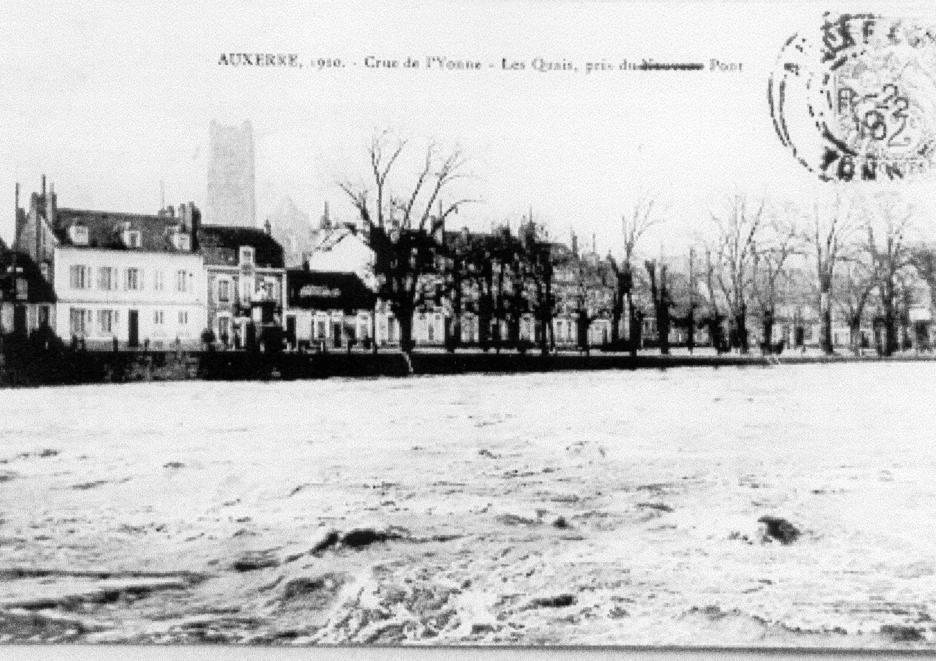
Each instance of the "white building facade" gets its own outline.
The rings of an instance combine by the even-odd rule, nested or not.
[[[47,190],[44,176],[41,192],[32,194],[28,210],[20,209],[17,199],[15,247],[34,261],[43,280],[53,285],[56,302],[50,325],[61,340],[92,348],[113,348],[115,341],[119,348],[191,348],[200,344],[202,331],[206,326],[206,272],[203,258],[193,246],[193,233],[201,217],[194,203],[181,204],[178,211],[170,207],[150,215],[58,208],[54,189]]]
[[[202,330],[206,327],[205,285],[205,269],[201,255],[137,250],[113,250],[66,246],[55,249],[54,288],[57,293],[56,334],[63,338],[82,338],[89,343],[112,343],[115,337],[119,344],[134,347],[164,348],[178,343],[187,346],[197,344]]]

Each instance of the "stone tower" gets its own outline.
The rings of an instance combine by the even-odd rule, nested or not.
[[[213,119],[210,123],[210,137],[205,224],[217,224],[256,227],[255,196],[255,163],[251,121],[246,120],[239,126],[226,126]]]

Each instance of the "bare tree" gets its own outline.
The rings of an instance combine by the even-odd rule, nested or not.
[[[917,245],[912,250],[911,259],[915,270],[918,275],[928,286],[930,297],[930,303],[931,309],[936,309],[936,252],[933,248],[922,245]],[[924,338],[924,346],[928,349],[932,348],[929,338]]]
[[[556,264],[557,274],[562,273],[567,287],[558,295],[566,305],[566,310],[576,315],[576,331],[579,349],[586,354],[590,353],[589,331],[594,321],[611,316],[615,289],[615,275],[611,270],[610,259],[600,259],[595,252],[581,255],[574,251],[559,258]],[[605,344],[610,338],[604,337]]]
[[[912,265],[912,255],[906,234],[913,228],[913,211],[891,196],[879,197],[876,207],[876,218],[866,217],[867,242],[866,247],[872,263],[883,314],[884,340],[881,349],[883,355],[890,356],[898,347],[898,288],[902,271]]]
[[[757,239],[764,220],[765,204],[763,200],[752,206],[745,197],[736,194],[729,201],[725,212],[721,216],[711,215],[718,231],[714,251],[714,276],[728,306],[731,326],[730,344],[746,354],[749,349],[748,333],[746,325],[747,313],[752,291]]]
[[[348,180],[339,182],[339,187],[347,194],[365,226],[366,238],[375,256],[374,270],[379,284],[378,295],[388,302],[400,325],[400,345],[404,352],[413,350],[412,329],[413,315],[420,301],[422,276],[434,268],[435,257],[443,243],[442,231],[446,218],[471,200],[461,198],[443,205],[441,195],[461,178],[465,160],[457,148],[444,155],[435,143],[428,145],[421,167],[409,185],[400,187],[402,194],[393,192],[390,178],[408,143],[404,140],[392,138],[387,131],[374,136],[368,149],[370,168],[370,184],[355,184]]]
[[[658,340],[661,354],[668,355],[670,351],[669,342],[669,333],[671,325],[671,310],[673,303],[669,291],[669,285],[668,270],[666,265],[654,259],[645,261],[644,265],[647,273],[656,320]]]
[[[832,321],[832,303],[833,287],[836,270],[842,259],[846,257],[856,228],[852,206],[844,203],[840,195],[836,195],[829,208],[823,209],[817,202],[813,208],[811,228],[803,234],[814,260],[818,291],[817,302],[821,325],[820,336],[820,347],[825,354],[833,354]]]
[[[634,203],[629,215],[622,216],[622,232],[624,240],[624,254],[620,264],[609,260],[616,277],[616,291],[614,304],[612,308],[612,342],[617,341],[623,308],[627,308],[628,322],[628,346],[631,356],[635,355],[640,345],[641,323],[642,316],[634,302],[634,293],[636,277],[634,269],[634,260],[639,241],[650,228],[661,223],[662,219],[655,215],[655,199],[644,195]]]
[[[554,244],[550,242],[545,226],[534,222],[531,214],[521,226],[518,232],[525,262],[526,282],[530,290],[530,306],[539,324],[540,330],[539,342],[541,354],[546,356],[555,346],[553,320],[557,298],[554,292],[555,265],[557,261]]]
[[[799,239],[796,224],[792,219],[773,218],[766,226],[767,231],[761,241],[752,245],[753,259],[752,298],[759,308],[762,324],[762,352],[773,353],[772,337],[777,305],[781,296],[781,288],[789,279],[786,267],[789,258],[799,251]]]
[[[849,342],[852,350],[856,355],[860,353],[862,344],[861,327],[865,311],[877,285],[874,268],[869,257],[865,255],[858,255],[843,260],[839,276],[834,280],[833,299],[836,305],[847,321],[849,328]]]
[[[694,352],[695,331],[699,306],[699,297],[698,288],[699,284],[698,271],[694,247],[690,247],[686,260],[677,260],[677,264],[682,263],[686,269],[676,268],[667,270],[667,299],[671,302],[670,325],[685,330],[685,345],[690,354]]]

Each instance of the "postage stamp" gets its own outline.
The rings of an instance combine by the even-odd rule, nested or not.
[[[917,176],[931,169],[936,153],[936,28],[909,19],[885,17],[873,14],[828,15],[817,33],[795,33],[784,45],[768,84],[770,109],[777,135],[801,163],[824,180],[847,181],[891,180]]]

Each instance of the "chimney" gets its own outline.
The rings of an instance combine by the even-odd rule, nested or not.
[[[272,232],[272,227],[269,218],[265,219],[264,228],[265,233],[269,236],[271,236]]]
[[[189,225],[189,221],[187,217],[187,211],[185,203],[179,203],[178,208],[178,216],[182,227],[184,231],[188,231]]]
[[[327,200],[324,203],[324,211],[320,223],[320,229],[331,229],[331,223],[329,213],[329,204]]]
[[[571,247],[573,255],[577,257],[578,255],[578,239],[573,229],[571,233]]]
[[[41,194],[43,198],[45,198],[46,192],[46,176],[44,173],[41,177]]]
[[[54,183],[50,182],[49,187],[49,191],[46,203],[46,216],[50,225],[54,226],[57,213],[57,198],[54,189]]]
[[[18,241],[18,239],[22,222],[19,198],[20,196],[20,186],[17,181],[15,184],[15,196],[14,219],[14,232],[13,241],[11,245],[15,247]]]
[[[188,202],[189,208],[189,223],[192,236],[193,250],[197,240],[197,235],[199,231],[200,227],[201,213],[193,201]]]

